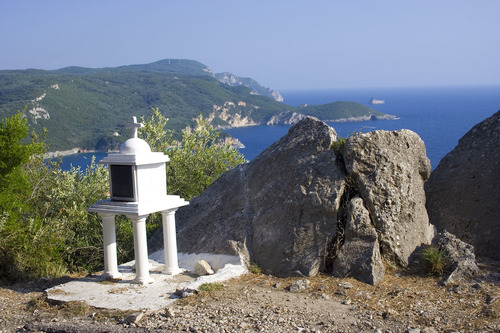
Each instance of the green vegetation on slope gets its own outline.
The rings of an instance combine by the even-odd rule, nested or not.
[[[53,71],[35,70],[22,70],[0,71],[0,119],[12,115],[26,106],[24,113],[31,127],[38,133],[42,133],[44,128],[48,129],[48,135],[45,140],[51,151],[70,149],[76,147],[105,150],[116,149],[123,140],[129,136],[129,131],[123,126],[130,121],[131,116],[151,116],[151,108],[156,107],[169,119],[168,128],[176,131],[179,140],[180,130],[188,126],[194,126],[196,118],[201,115],[218,127],[229,127],[247,123],[264,124],[273,116],[288,111],[312,115],[325,120],[334,120],[339,113],[341,118],[378,113],[364,105],[361,112],[357,110],[361,105],[354,103],[348,105],[342,113],[332,111],[330,105],[296,108],[276,101],[271,98],[252,94],[251,89],[243,85],[234,87],[218,82],[209,69],[201,63],[189,60],[169,59],[147,64],[95,69],[76,67],[69,67]]]
[[[115,67],[109,67],[97,69],[87,68],[72,66],[53,71],[52,72],[64,74],[85,74],[99,72],[159,72],[181,74],[201,76],[212,76],[211,70],[205,65],[196,61],[183,59],[165,59],[148,64],[130,65]]]
[[[209,76],[199,76],[183,75],[158,72],[92,72],[80,75],[57,74],[38,71],[0,72],[0,113],[2,118],[11,115],[27,106],[26,114],[30,124],[35,131],[41,132],[43,127],[49,130],[47,141],[51,150],[78,147],[93,149],[101,138],[112,138],[115,132],[128,138],[128,134],[122,125],[129,122],[131,116],[150,116],[152,107],[158,107],[169,120],[169,128],[178,131],[186,126],[194,124],[194,120],[200,114],[207,119],[214,109],[214,105],[222,106],[228,101],[235,103],[230,112],[249,116],[261,122],[275,113],[291,108],[269,98],[250,94],[250,89],[243,87],[230,87],[219,83],[216,79]],[[243,101],[246,106],[238,106],[238,101]],[[114,137],[119,142],[121,137]]]

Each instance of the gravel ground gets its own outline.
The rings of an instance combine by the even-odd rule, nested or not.
[[[500,332],[500,266],[496,263],[479,264],[482,274],[473,281],[463,282],[457,285],[439,286],[439,278],[427,277],[409,272],[389,272],[383,282],[374,287],[349,278],[341,279],[323,275],[310,278],[292,278],[282,279],[262,274],[250,274],[211,286],[214,290],[201,292],[174,302],[169,308],[150,313],[132,313],[93,308],[83,303],[48,304],[44,296],[44,289],[68,281],[69,277],[54,280],[42,279],[34,283],[0,287],[0,332],[325,332]]]

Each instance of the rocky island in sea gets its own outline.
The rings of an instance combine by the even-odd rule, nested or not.
[[[376,98],[371,98],[368,103],[369,104],[374,105],[381,104],[385,104],[385,101],[384,100],[374,99]]]

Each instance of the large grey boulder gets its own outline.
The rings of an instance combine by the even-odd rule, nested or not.
[[[248,212],[252,217],[252,252],[256,261],[266,270],[272,271],[279,275],[287,275],[291,272],[297,271],[307,276],[315,275],[322,267],[328,242],[336,233],[337,209],[345,182],[345,172],[336,166],[334,152],[328,148],[338,139],[334,129],[314,118],[306,118],[290,129],[288,134],[273,144],[248,165],[247,174]]]
[[[433,172],[425,186],[427,197],[427,208],[430,220],[439,231],[447,231],[455,235],[465,242],[474,246],[476,255],[500,260],[500,115],[500,110],[493,115],[475,126],[459,140],[458,145],[444,157]]]
[[[290,129],[289,133],[273,144],[249,164],[244,164],[224,174],[201,195],[192,199],[189,206],[179,209],[176,215],[178,235],[178,248],[180,252],[199,253],[233,254],[242,256],[247,262],[255,262],[266,272],[279,276],[287,276],[298,273],[308,276],[314,275],[322,269],[328,243],[335,236],[337,225],[337,207],[344,184],[345,172],[336,166],[334,152],[329,149],[333,142],[337,139],[335,131],[327,125],[314,118],[308,117]]]
[[[378,232],[381,251],[385,259],[402,266],[407,266],[411,255],[421,244],[430,244],[434,235],[434,228],[429,222],[425,206],[424,183],[430,175],[430,163],[427,157],[424,143],[417,134],[409,130],[379,131],[355,134],[347,140],[344,153],[346,170],[354,180],[360,195],[369,211],[373,223]]]
[[[334,276],[343,277],[353,276],[360,281],[371,284],[376,284],[383,279],[385,271],[381,256],[377,233],[375,228],[371,222],[370,216],[368,211],[364,206],[363,199],[356,197],[350,201],[348,209],[344,233],[345,237],[343,246],[340,249],[333,263],[333,270],[332,272]]]

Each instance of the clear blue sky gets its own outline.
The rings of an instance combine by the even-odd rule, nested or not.
[[[0,20],[1,42],[0,69],[24,69],[28,68],[55,69],[73,65],[87,67],[103,67],[147,63],[168,58],[177,58],[197,60],[207,65],[215,72],[230,72],[240,76],[253,78],[264,86],[280,90],[293,89],[316,89],[364,87],[500,84],[500,0],[420,0],[408,1],[364,0],[284,1],[262,0],[192,0],[157,0],[139,1],[117,0],[56,1],[50,0],[0,0]]]

